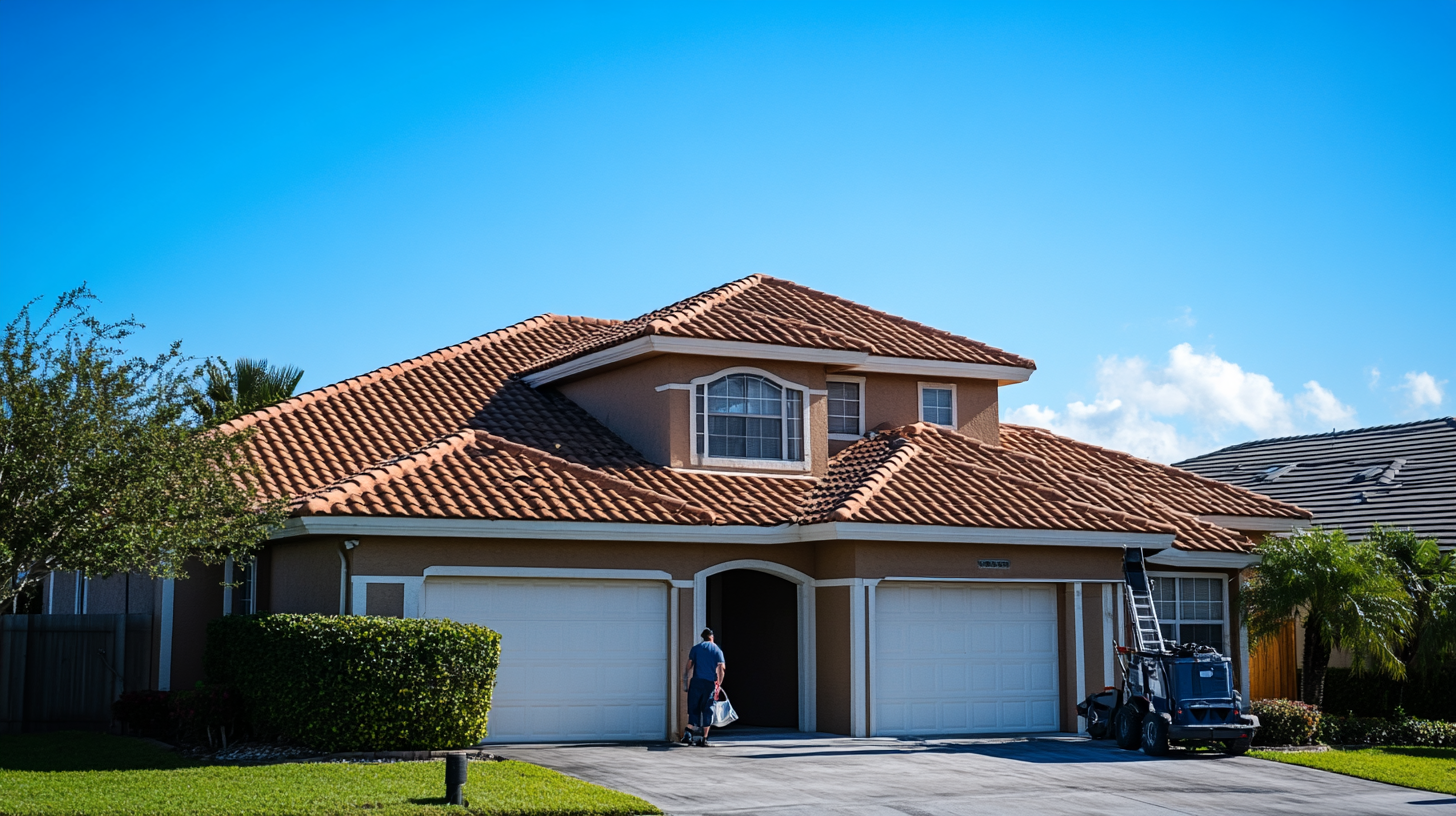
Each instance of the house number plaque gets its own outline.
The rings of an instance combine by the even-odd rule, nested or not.
[[[1003,570],[1011,568],[1009,560],[1001,559],[979,559],[978,566],[983,569],[996,569]]]

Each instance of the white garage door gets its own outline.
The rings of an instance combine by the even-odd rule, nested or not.
[[[502,634],[501,660],[489,721],[489,742],[662,739],[666,732],[667,662],[667,589],[659,582],[476,578],[430,578],[424,586],[423,615],[484,625]]]
[[[1059,730],[1056,637],[1057,614],[1053,584],[880,583],[876,593],[876,664],[873,685],[877,733],[888,735],[1022,732]]]

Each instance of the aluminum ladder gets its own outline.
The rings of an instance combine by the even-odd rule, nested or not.
[[[1163,653],[1166,649],[1151,594],[1151,588],[1141,549],[1127,549],[1124,558],[1124,574],[1128,591],[1127,602],[1133,621],[1133,631],[1136,649],[1143,652]]]

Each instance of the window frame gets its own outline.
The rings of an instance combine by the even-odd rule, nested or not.
[[[1222,595],[1222,616],[1221,621],[1223,634],[1220,653],[1226,656],[1231,656],[1231,644],[1229,594],[1229,575],[1213,572],[1174,572],[1161,571],[1147,573],[1150,579],[1169,579],[1194,578],[1215,579],[1220,583]],[[1171,621],[1164,621],[1160,616],[1159,624],[1170,623],[1176,626],[1180,626],[1185,623],[1195,625],[1219,622],[1212,620],[1185,620],[1181,618],[1181,586],[1174,606],[1180,610],[1179,617]]]
[[[856,383],[859,387],[859,415],[858,419],[859,433],[854,435],[838,433],[828,433],[828,439],[838,441],[859,441],[867,431],[866,424],[866,377],[842,375],[827,375],[826,382]],[[828,416],[827,409],[828,404],[827,389],[826,384],[826,420]]]
[[[917,387],[917,413],[918,421],[929,422],[924,416],[924,393],[927,389],[936,390],[949,390],[951,395],[950,403],[951,415],[951,423],[947,425],[939,423],[931,423],[943,428],[958,429],[957,391],[955,383],[918,382]]]
[[[691,379],[688,384],[689,401],[688,444],[691,462],[694,466],[727,469],[771,471],[808,472],[812,470],[812,436],[809,422],[811,397],[821,393],[758,368],[745,366],[734,366],[717,371],[708,375]],[[719,379],[734,374],[747,374],[762,377],[783,388],[802,392],[801,420],[803,460],[770,459],[712,456],[706,453],[699,454],[697,450],[697,417],[696,392],[699,385],[705,386]],[[788,419],[786,414],[783,431],[785,448],[787,444]]]

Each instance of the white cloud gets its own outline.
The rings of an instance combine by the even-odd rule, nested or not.
[[[1356,413],[1355,409],[1340,402],[1333,393],[1321,386],[1317,381],[1312,380],[1304,384],[1305,392],[1295,398],[1295,402],[1305,414],[1311,416],[1323,424],[1335,427],[1354,427],[1353,421]]]
[[[1395,388],[1405,391],[1409,408],[1414,410],[1423,408],[1428,405],[1434,407],[1441,405],[1444,398],[1444,392],[1442,388],[1446,381],[1438,381],[1428,372],[1409,372],[1404,375],[1404,382]]]
[[[1369,379],[1368,385],[1371,390],[1375,390],[1379,385],[1381,378],[1381,372],[1379,368],[1372,366],[1367,372]]]
[[[1241,427],[1259,437],[1293,434],[1301,429],[1294,416],[1311,417],[1322,426],[1350,424],[1356,412],[1315,381],[1308,382],[1292,403],[1263,375],[1247,371],[1213,353],[1199,354],[1186,342],[1170,349],[1166,365],[1156,367],[1139,357],[1111,357],[1100,360],[1096,373],[1098,392],[1094,402],[1070,402],[1063,411],[1037,405],[1025,405],[1008,413],[1007,421],[1040,426],[1079,439],[1161,461],[1175,461],[1214,447],[1222,431]],[[1170,418],[1191,427],[1191,433],[1182,433]]]

